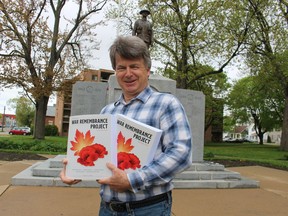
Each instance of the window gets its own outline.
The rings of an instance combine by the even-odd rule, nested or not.
[[[98,81],[98,76],[96,75],[92,75],[92,81]]]

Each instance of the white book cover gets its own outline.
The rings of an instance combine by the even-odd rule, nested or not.
[[[116,148],[116,138],[112,129],[115,120],[113,116],[108,114],[93,114],[87,115],[70,116],[67,149],[67,157],[68,161],[66,169],[66,176],[72,179],[93,180],[108,177],[112,175],[111,171],[107,168],[106,163],[111,162],[116,165],[117,163]]]
[[[116,123],[117,131],[116,129],[117,143],[117,156],[118,168],[122,169],[128,173],[139,168],[141,168],[145,165],[149,164],[153,159],[163,131],[159,129],[140,122],[126,116],[120,114],[116,114]]]

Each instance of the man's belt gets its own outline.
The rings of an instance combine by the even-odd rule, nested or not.
[[[118,212],[124,212],[128,210],[126,209],[132,209],[139,208],[155,204],[163,201],[168,200],[168,193],[170,194],[172,192],[168,192],[166,193],[162,194],[151,197],[143,200],[128,202],[125,203],[121,202],[117,202],[113,201],[109,202],[106,202],[106,205],[112,210]]]

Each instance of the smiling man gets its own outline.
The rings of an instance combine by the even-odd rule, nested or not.
[[[112,171],[112,176],[108,178],[97,180],[101,185],[100,197],[102,198],[99,215],[101,216],[116,215],[127,215],[146,216],[152,213],[154,215],[171,215],[173,180],[174,176],[187,168],[191,165],[191,153],[192,145],[190,127],[183,107],[180,103],[173,95],[164,93],[154,92],[148,82],[150,73],[151,63],[150,53],[147,46],[141,39],[136,36],[129,36],[125,37],[118,37],[114,42],[110,48],[110,57],[112,66],[116,73],[117,80],[122,90],[122,94],[117,101],[104,107],[101,112],[103,114],[122,114],[149,125],[163,130],[163,132],[156,153],[152,162],[145,166],[128,174],[124,171],[111,164],[107,164],[108,168]],[[80,181],[65,178],[65,172],[61,172],[61,176],[62,181],[68,184],[75,184]]]

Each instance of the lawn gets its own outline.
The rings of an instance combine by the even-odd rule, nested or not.
[[[218,160],[229,160],[240,161],[253,162],[260,165],[269,166],[282,169],[288,169],[288,152],[280,151],[279,146],[273,145],[261,145],[254,143],[211,143],[205,144],[204,151],[204,159],[207,160],[217,161]]]
[[[67,139],[67,137],[51,136],[47,136],[46,135],[45,140],[34,140],[32,136],[14,135],[11,135],[7,136],[0,136],[0,151],[19,152],[27,153],[46,154],[61,154],[66,153]]]

